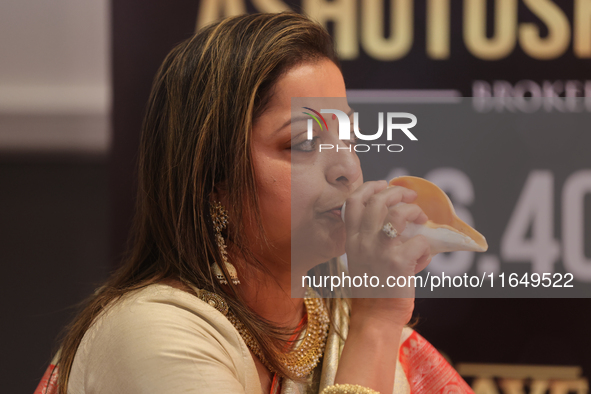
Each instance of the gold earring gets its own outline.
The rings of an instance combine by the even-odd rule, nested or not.
[[[228,219],[227,212],[221,203],[217,201],[213,201],[210,206],[210,215],[212,219],[216,242],[226,269],[228,271],[231,280],[234,285],[240,284],[235,267],[228,261],[226,247],[221,231],[227,227]],[[229,284],[223,272],[217,262],[212,263],[212,269],[220,284]]]

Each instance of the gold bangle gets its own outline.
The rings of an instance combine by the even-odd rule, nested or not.
[[[335,384],[325,388],[320,394],[380,394],[379,392],[363,386],[352,384]]]

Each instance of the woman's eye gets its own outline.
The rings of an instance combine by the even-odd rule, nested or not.
[[[309,140],[307,139],[300,143],[291,146],[291,149],[306,152],[310,152],[315,150],[316,148],[316,140],[320,137],[316,136]]]

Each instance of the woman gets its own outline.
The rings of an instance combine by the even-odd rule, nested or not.
[[[144,124],[140,151],[138,203],[130,252],[121,267],[91,299],[66,333],[55,369],[52,364],[37,391],[56,390],[60,393],[309,393],[382,392],[467,392],[469,387],[427,342],[407,327],[414,305],[414,289],[404,289],[393,298],[339,298],[291,297],[292,266],[297,262],[297,275],[312,269],[338,273],[343,269],[337,257],[347,252],[350,275],[413,275],[430,262],[428,242],[419,236],[403,243],[381,231],[388,222],[400,233],[408,220],[423,224],[427,219],[418,206],[411,204],[417,194],[401,187],[386,188],[386,182],[363,182],[358,156],[346,150],[326,154],[317,152],[318,142],[348,147],[349,140],[339,140],[337,134],[320,127],[309,141],[304,129],[291,124],[291,97],[341,97],[346,106],[345,85],[329,35],[321,27],[297,13],[242,15],[209,26],[171,50],[155,78]],[[341,219],[340,207],[346,201],[345,223]]]

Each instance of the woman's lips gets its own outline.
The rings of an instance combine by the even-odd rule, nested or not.
[[[341,210],[340,208],[338,209],[333,209],[329,211],[328,212],[334,215],[338,218],[341,219]]]
[[[342,205],[340,205],[333,207],[333,208],[326,211],[324,211],[332,216],[334,215],[335,217],[340,219],[342,218],[342,214],[341,209],[342,209]]]

